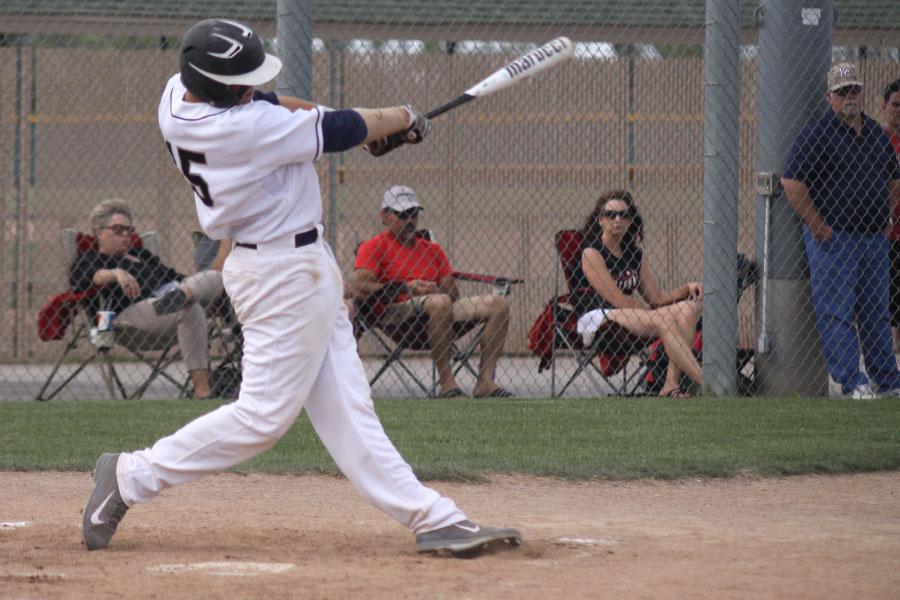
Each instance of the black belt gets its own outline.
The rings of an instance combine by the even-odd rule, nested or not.
[[[318,238],[318,230],[315,228],[304,232],[298,233],[294,236],[294,247],[297,248],[314,243]],[[249,243],[237,243],[234,245],[241,247],[255,250],[258,248],[257,244]]]

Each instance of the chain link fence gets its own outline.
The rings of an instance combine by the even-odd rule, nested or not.
[[[892,2],[700,2],[443,2],[234,2],[226,0],[175,2],[11,0],[0,7],[0,301],[0,399],[189,396],[191,383],[173,331],[160,349],[135,353],[118,340],[90,334],[94,318],[69,296],[71,263],[91,231],[90,212],[102,199],[121,198],[130,206],[133,226],[163,263],[186,277],[196,272],[197,223],[192,194],[162,142],[155,114],[164,82],[177,71],[180,37],[194,21],[215,16],[250,22],[288,67],[273,89],[335,107],[375,107],[410,102],[423,111],[441,105],[521,54],[561,34],[573,40],[574,56],[568,63],[435,118],[433,132],[424,144],[375,159],[360,150],[324,156],[318,163],[328,240],[333,247],[351,293],[357,247],[382,231],[381,196],[393,185],[410,186],[425,209],[417,220],[445,250],[455,270],[510,279],[508,328],[494,381],[517,396],[600,395],[625,391],[658,393],[666,378],[665,353],[647,327],[633,326],[649,340],[616,353],[585,338],[575,325],[566,266],[581,264],[581,253],[569,258],[560,232],[582,229],[601,195],[614,189],[629,193],[643,221],[642,257],[657,286],[644,276],[636,293],[671,305],[666,321],[703,364],[711,393],[822,394],[849,390],[864,378],[834,382],[823,362],[799,218],[779,186],[794,137],[806,121],[827,114],[826,73],[833,60],[851,62],[865,87],[859,98],[863,112],[887,126],[890,116],[880,90],[900,76],[900,16]],[[376,397],[440,394],[442,386],[428,351],[408,349],[399,362],[378,373],[396,340],[378,341],[384,330],[375,326],[358,339]],[[207,307],[210,366],[220,384],[240,370],[240,330],[223,306]],[[455,361],[457,385],[471,394],[481,358],[477,342],[468,368]],[[704,283],[703,336],[693,334],[702,309],[692,316],[689,282]],[[505,293],[501,286],[458,278],[461,296]],[[622,221],[619,198],[596,215],[603,225]],[[856,341],[856,323],[850,317],[841,335]],[[459,339],[463,348],[478,328]]]

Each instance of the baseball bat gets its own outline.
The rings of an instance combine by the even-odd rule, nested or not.
[[[565,61],[573,56],[573,44],[567,37],[558,37],[535,50],[522,55],[477,83],[456,98],[426,113],[427,118],[432,119],[479,97],[486,96],[511,86],[542,71]]]
[[[456,98],[426,113],[427,119],[432,119],[479,97],[486,96],[513,85],[540,72],[565,61],[573,56],[573,44],[567,37],[558,37],[536,49],[517,58],[474,85]],[[376,152],[372,150],[373,156],[381,156],[406,143],[401,134],[392,134],[388,139],[387,145]]]

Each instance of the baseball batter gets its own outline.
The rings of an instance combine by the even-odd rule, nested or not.
[[[287,431],[303,408],[336,463],[363,497],[415,533],[417,551],[472,552],[494,543],[520,544],[521,536],[516,530],[475,525],[451,500],[422,485],[387,437],[376,415],[343,300],[341,274],[330,249],[323,240],[321,196],[313,161],[328,152],[340,152],[364,143],[376,155],[392,134],[403,133],[403,143],[420,143],[429,131],[430,122],[410,106],[375,109],[331,110],[293,98],[253,90],[274,78],[282,66],[279,59],[266,53],[253,29],[239,22],[213,19],[200,22],[187,31],[180,50],[180,74],[169,79],[159,104],[158,117],[162,135],[175,163],[193,189],[200,225],[213,239],[232,239],[235,245],[223,268],[224,283],[244,332],[243,382],[238,400],[202,416],[145,450],[100,455],[94,471],[94,489],[83,512],[83,540],[90,551],[107,547],[127,509],[134,504],[149,501],[162,490],[230,468],[270,448]]]

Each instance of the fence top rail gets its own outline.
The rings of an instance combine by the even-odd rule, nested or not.
[[[514,27],[521,28],[563,26],[585,32],[611,34],[621,29],[650,31],[657,29],[702,32],[705,19],[705,0],[557,0],[553,2],[526,2],[507,0],[447,0],[441,3],[425,0],[321,0],[315,3],[314,20],[317,26],[352,26],[356,28],[384,25],[392,28],[395,37],[404,30],[419,31],[432,27],[482,27],[495,28]],[[211,14],[249,21],[260,26],[274,28],[277,0],[158,0],[152,3],[141,0],[5,0],[0,6],[6,32],[36,32],[64,17],[69,26],[88,31],[92,25],[101,30],[111,23],[139,26],[154,33],[182,33],[186,25]],[[900,29],[900,14],[893,0],[834,0],[835,26],[838,30],[866,30],[871,32]],[[744,2],[741,7],[743,28],[754,29],[756,22],[756,3]]]

